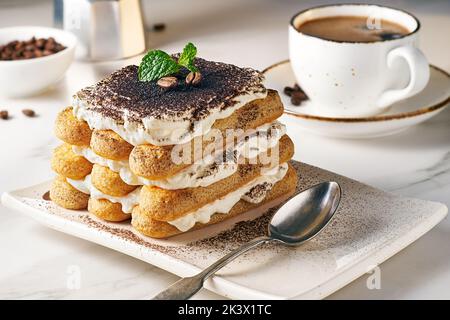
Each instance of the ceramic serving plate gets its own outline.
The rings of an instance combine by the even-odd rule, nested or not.
[[[404,248],[427,232],[447,215],[447,207],[442,204],[415,199],[401,198],[327,171],[305,164],[293,162],[299,176],[298,192],[320,182],[334,180],[342,186],[343,194],[340,207],[332,223],[317,237],[301,247],[289,248],[274,244],[268,244],[247,253],[230,264],[205,283],[206,288],[223,296],[236,299],[319,299],[325,297],[359,277]],[[126,223],[109,223],[98,220],[86,211],[63,210],[41,196],[49,189],[50,182],[35,186],[3,194],[2,199],[4,205],[22,212],[38,222],[57,230],[97,243],[150,263],[180,276],[192,275],[246,241],[265,233],[267,223],[276,208],[254,211],[226,222],[165,240],[155,240],[138,234]]]
[[[340,138],[370,138],[395,134],[435,116],[450,104],[450,74],[430,64],[430,79],[425,89],[418,94],[412,97],[393,104],[386,112],[371,117],[339,118],[322,116],[315,107],[313,102],[309,100],[305,101],[299,106],[295,106],[290,102],[290,98],[283,93],[284,87],[294,85],[296,81],[289,61],[285,60],[270,66],[263,71],[266,77],[265,86],[279,91],[289,121],[295,126],[318,135]]]

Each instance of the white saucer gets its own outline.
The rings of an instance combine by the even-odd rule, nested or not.
[[[367,138],[390,135],[399,132],[424,121],[436,115],[450,103],[450,74],[430,64],[430,81],[424,90],[415,96],[392,105],[389,110],[379,115],[367,117],[347,118],[324,117],[318,114],[311,101],[305,101],[299,106],[292,105],[290,98],[283,93],[284,86],[293,86],[296,81],[288,59],[270,66],[263,71],[266,77],[265,84],[267,88],[275,89],[279,92],[285,108],[285,112],[294,123],[304,130],[320,135],[341,138]]]

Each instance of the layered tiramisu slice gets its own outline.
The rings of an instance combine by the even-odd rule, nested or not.
[[[54,151],[52,167],[60,175],[55,180],[50,195],[57,204],[70,209],[87,209],[104,220],[121,221],[131,218],[133,226],[143,234],[153,237],[167,237],[222,220],[293,192],[296,185],[296,175],[288,164],[295,151],[292,142],[285,133],[285,127],[276,120],[284,111],[277,92],[264,88],[262,75],[255,70],[196,58],[189,62],[188,70],[180,67],[169,77],[143,82],[142,72],[155,72],[159,70],[142,70],[142,66],[129,66],[117,71],[95,85],[84,89],[75,94],[72,106],[62,111],[56,121],[56,135],[65,143]],[[166,58],[183,65],[183,54]],[[144,59],[150,69],[158,62]]]

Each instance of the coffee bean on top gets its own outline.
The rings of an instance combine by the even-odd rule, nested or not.
[[[164,89],[170,89],[176,87],[178,84],[178,80],[177,78],[172,76],[170,76],[161,78],[157,81],[157,85]]]
[[[48,38],[41,38],[37,39],[34,37],[29,40],[25,41],[17,41],[19,40],[12,41],[4,45],[0,45],[0,60],[19,60],[37,58],[54,54],[60,51],[65,49],[66,47],[59,43],[52,37]]]
[[[291,103],[295,106],[300,106],[303,101],[308,100],[307,96],[297,83],[293,85],[295,86],[291,87],[287,86],[283,89],[284,93],[285,94],[291,98]]]
[[[7,120],[9,117],[8,111],[6,110],[1,110],[0,113],[0,118],[4,120]]]
[[[34,110],[30,109],[23,109],[22,112],[25,116],[30,117],[34,117],[36,115]]]
[[[202,76],[200,72],[190,72],[187,76],[185,81],[187,85],[191,85],[195,86],[199,85],[202,79]]]

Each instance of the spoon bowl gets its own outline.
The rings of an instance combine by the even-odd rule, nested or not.
[[[300,193],[292,198],[281,207],[272,218],[268,227],[268,233],[270,238],[277,240],[286,245],[295,246],[299,245],[315,237],[331,220],[335,213],[341,198],[341,189],[338,183],[334,182],[325,182],[314,186]]]

